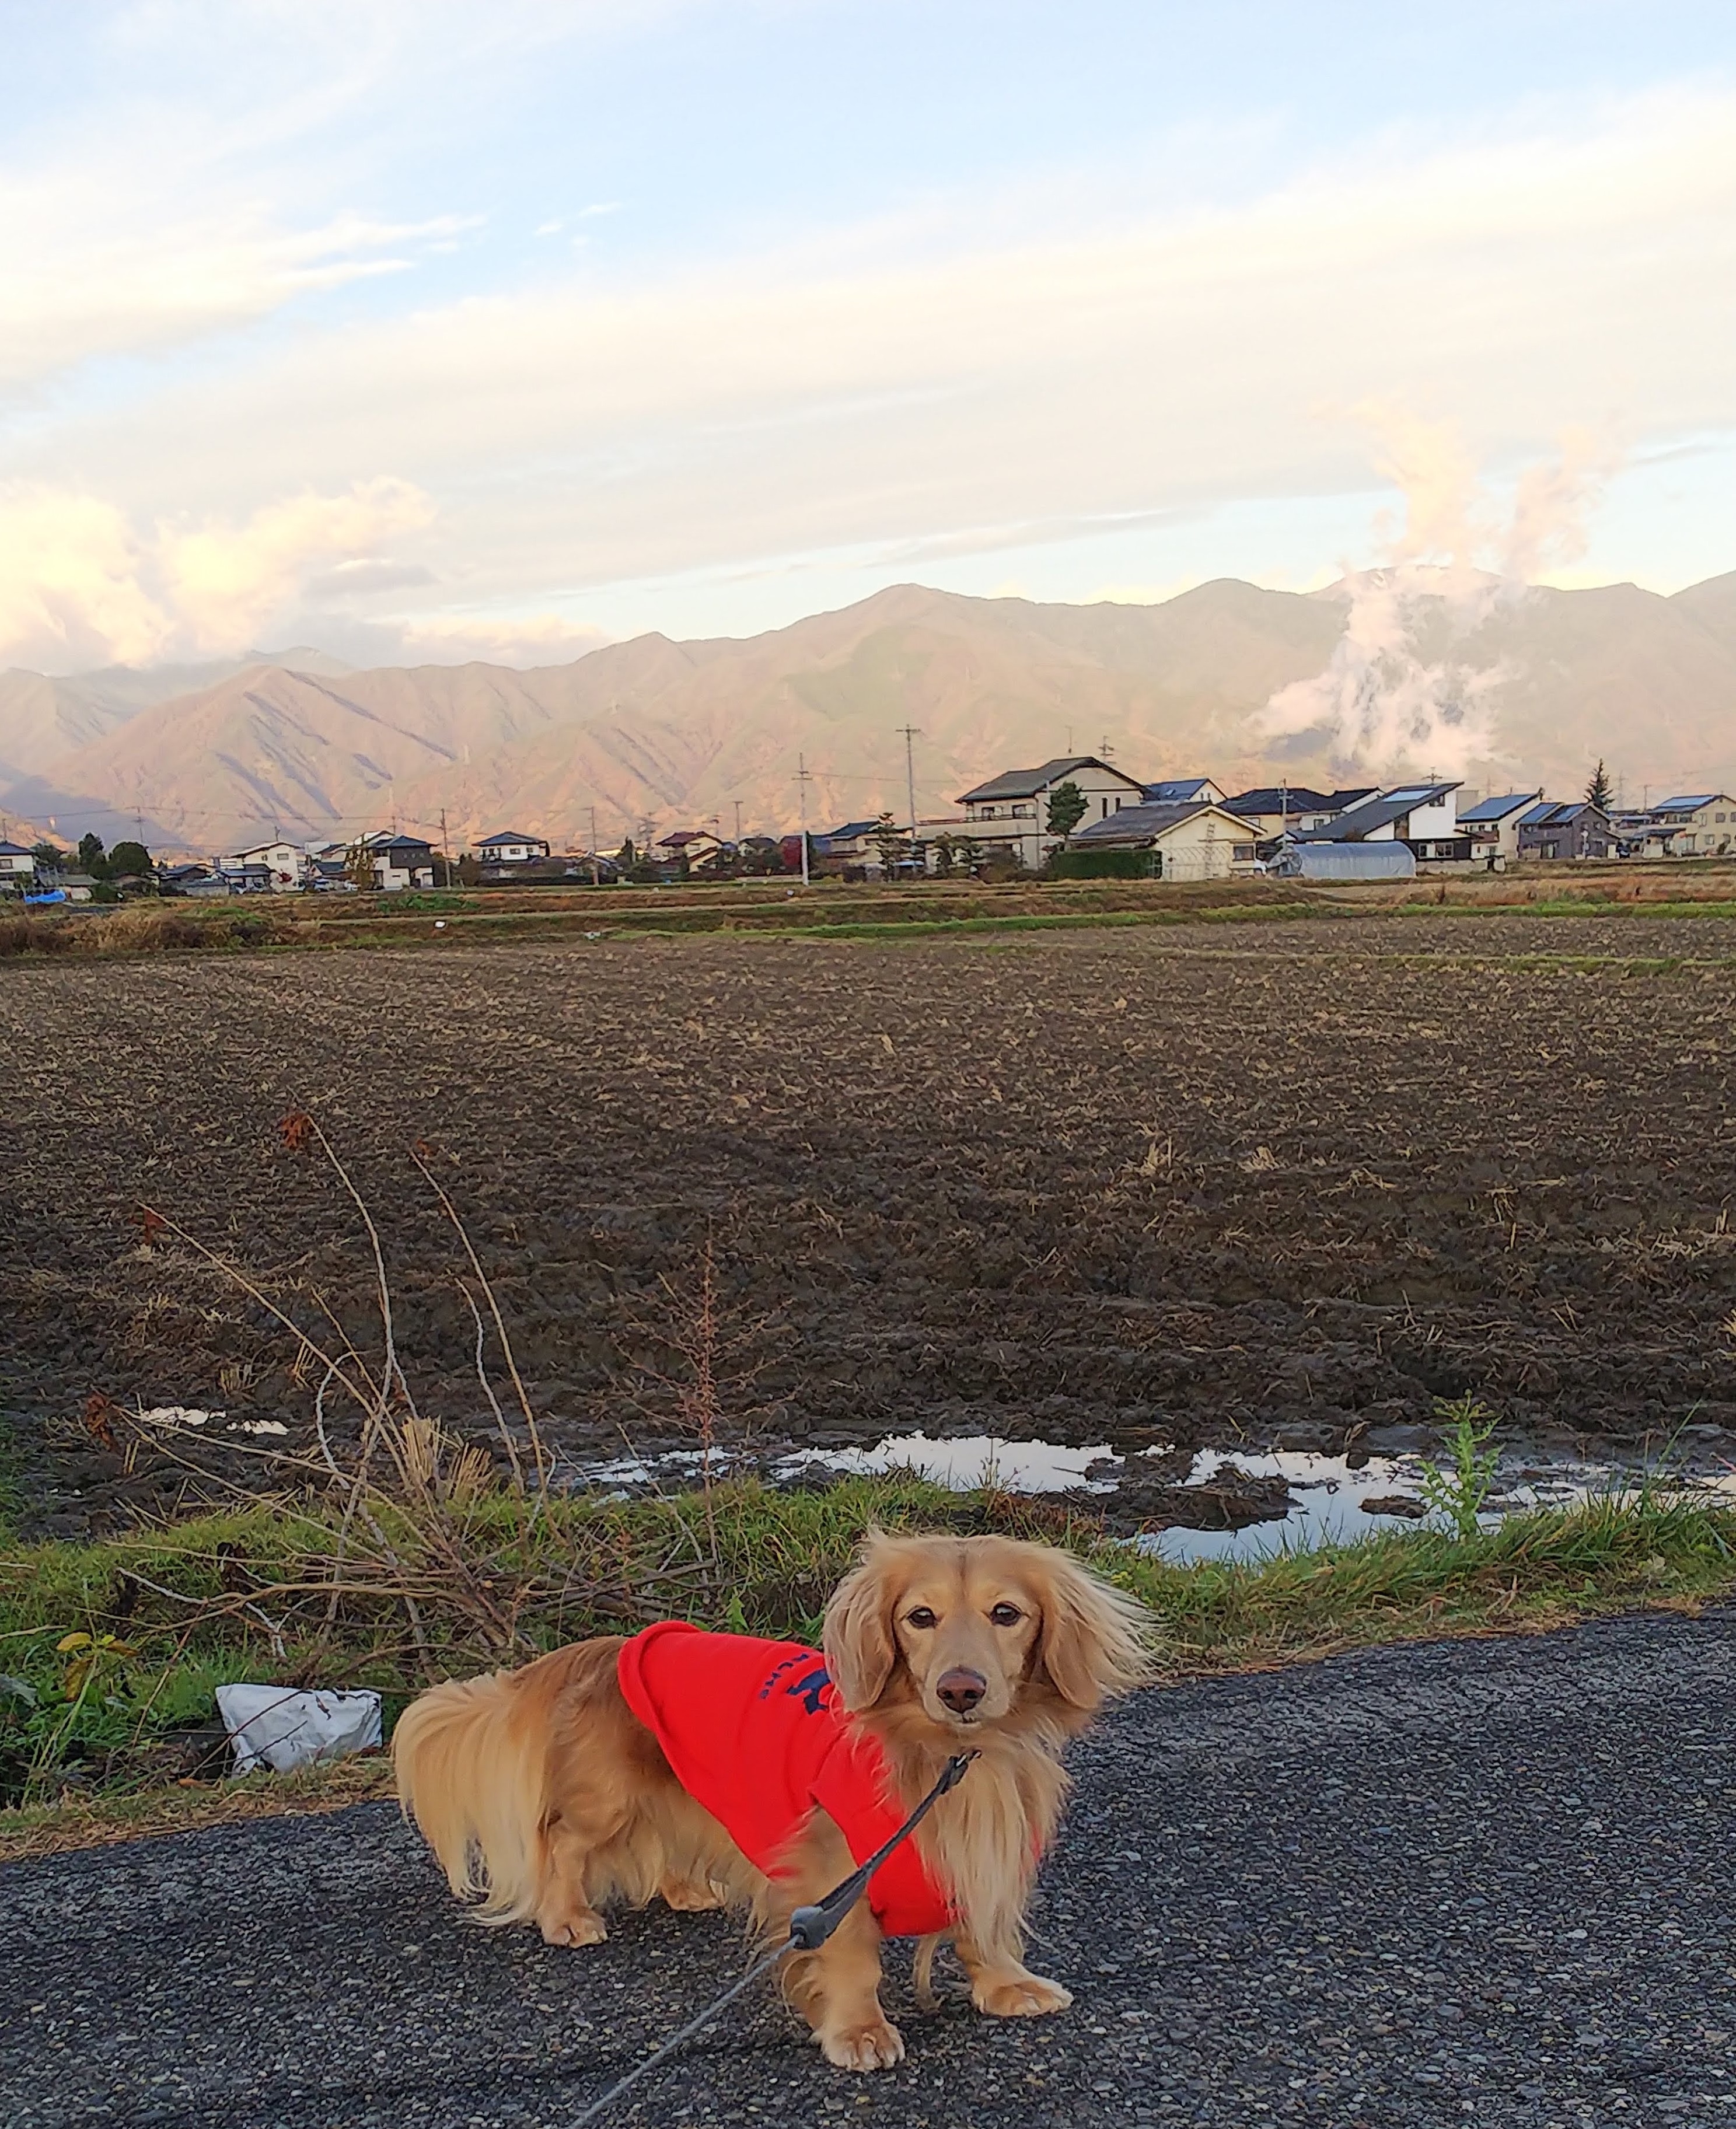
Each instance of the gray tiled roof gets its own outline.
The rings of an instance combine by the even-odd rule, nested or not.
[[[1181,822],[1206,812],[1227,812],[1210,801],[1186,803],[1144,803],[1123,807],[1076,831],[1070,840],[1075,845],[1085,843],[1107,844],[1152,841]],[[1251,823],[1238,822],[1251,837],[1257,832]]]
[[[1036,768],[1008,771],[961,795],[955,803],[971,803],[1006,798],[1034,798],[1083,768],[1097,768],[1123,777],[1131,784],[1137,781],[1098,757],[1071,756],[1053,759]]]
[[[1319,828],[1301,831],[1295,840],[1330,841],[1360,840],[1392,823],[1421,806],[1439,803],[1459,786],[1454,782],[1409,785],[1395,788],[1391,793],[1368,799],[1343,813],[1333,822]]]

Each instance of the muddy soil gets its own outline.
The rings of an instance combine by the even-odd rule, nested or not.
[[[220,1409],[204,1458],[249,1472],[272,1445],[305,1451],[318,1370],[275,1322],[154,1212],[227,1260],[322,1341],[379,1348],[373,1265],[357,1207],[289,1114],[316,1117],[344,1158],[383,1237],[400,1353],[417,1402],[465,1431],[495,1431],[473,1366],[478,1280],[409,1151],[418,1145],[465,1218],[551,1444],[570,1459],[680,1445],[707,1405],[693,1378],[708,1360],[719,1438],[827,1448],[909,1430],[1139,1447],[1414,1447],[1427,1441],[1437,1398],[1480,1395],[1518,1437],[1590,1452],[1687,1436],[1715,1458],[1736,1420],[1736,1122],[1729,1075],[1736,920],[1439,916],[876,944],[725,938],[0,969],[0,1397],[39,1526],[70,1529],[181,1492],[180,1465],[90,1402]],[[225,1433],[265,1420],[284,1436]]]

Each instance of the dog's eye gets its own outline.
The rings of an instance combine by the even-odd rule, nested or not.
[[[936,1614],[929,1607],[918,1607],[906,1615],[906,1623],[911,1627],[920,1630],[932,1629],[937,1623]]]
[[[1020,1623],[1024,1615],[1018,1607],[1009,1603],[1000,1603],[992,1607],[990,1616],[992,1623],[999,1627],[1010,1627]]]

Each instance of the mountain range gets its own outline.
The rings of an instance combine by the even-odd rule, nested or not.
[[[603,646],[569,664],[528,670],[484,664],[355,670],[308,646],[223,662],[52,677],[17,670],[0,674],[0,799],[12,833],[142,835],[155,850],[215,854],[278,835],[312,841],[389,825],[447,834],[452,846],[506,827],[585,847],[594,807],[599,841],[718,822],[723,833],[796,825],[804,764],[810,826],[906,811],[906,725],[920,815],[946,815],[958,792],[995,772],[1069,752],[1103,753],[1144,779],[1209,774],[1231,790],[1276,778],[1326,784],[1433,769],[1490,788],[1576,793],[1600,757],[1631,798],[1736,782],[1736,572],[1666,598],[1627,584],[1570,591],[1507,587],[1475,602],[1419,593],[1405,606],[1405,636],[1333,683],[1361,715],[1391,692],[1400,751],[1381,761],[1360,754],[1355,718],[1276,719],[1266,707],[1287,688],[1338,673],[1366,626],[1356,580],[1305,596],[1219,579],[1158,603],[1071,605],[973,598],[908,585],[751,638],[676,641],[657,633]],[[1415,712],[1461,687],[1481,706],[1475,718]]]

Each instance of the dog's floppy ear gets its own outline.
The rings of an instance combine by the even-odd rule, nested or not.
[[[1147,1681],[1152,1672],[1147,1641],[1154,1622],[1143,1607],[1059,1550],[1049,1550],[1037,1574],[1043,1586],[1040,1660],[1061,1697],[1081,1710],[1094,1712],[1104,1701]]]
[[[827,1603],[822,1644],[827,1668],[846,1708],[855,1713],[874,1706],[886,1687],[897,1654],[889,1622],[894,1593],[890,1584],[890,1548],[879,1532],[870,1532],[860,1564],[840,1584]]]

